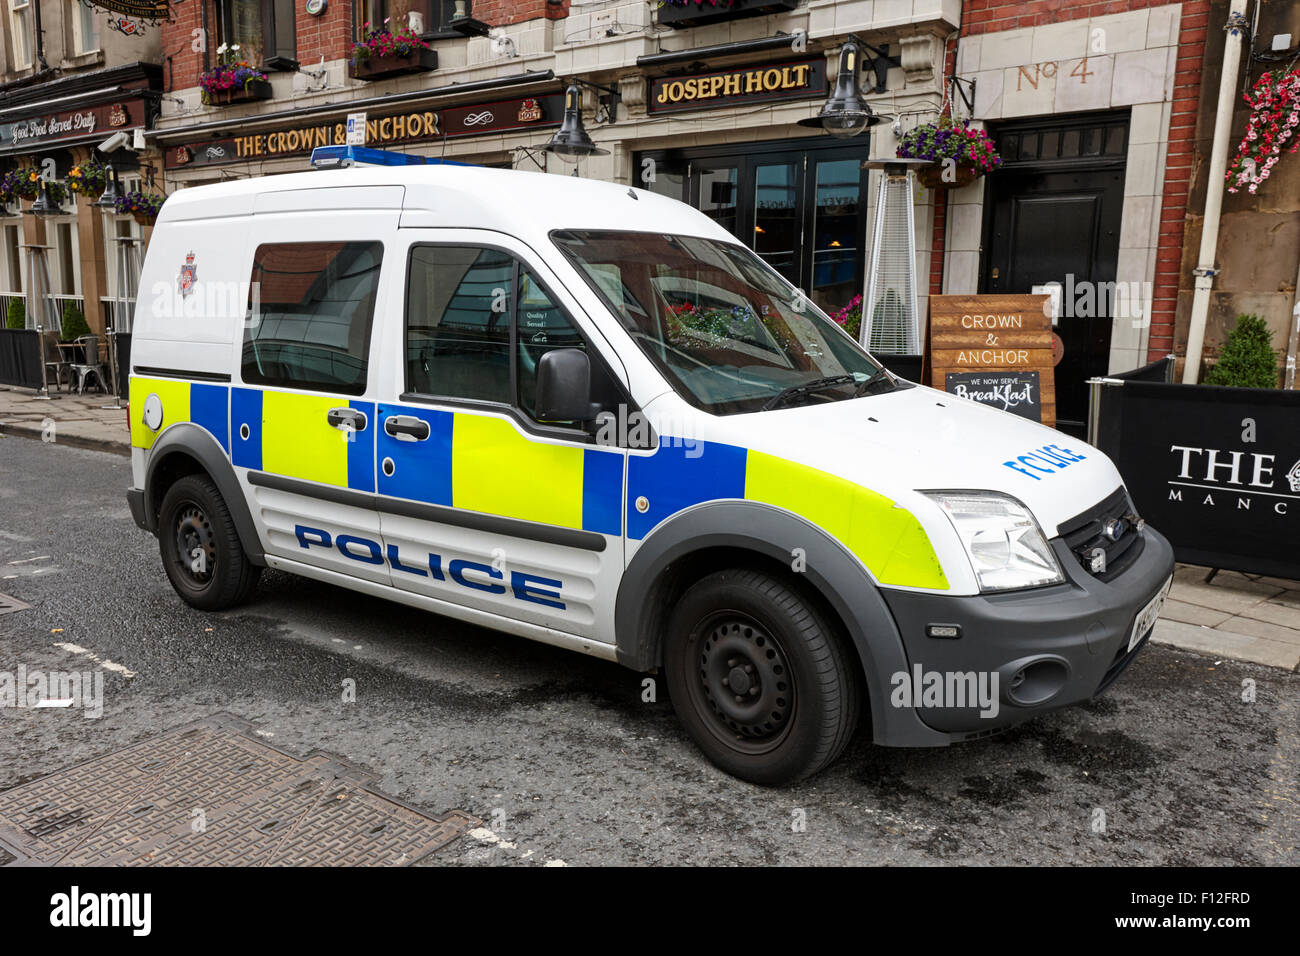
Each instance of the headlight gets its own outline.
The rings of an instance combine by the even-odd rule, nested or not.
[[[1033,587],[1060,583],[1065,580],[1060,565],[1031,513],[1015,499],[992,493],[968,492],[926,492],[946,513],[962,541],[982,592]]]

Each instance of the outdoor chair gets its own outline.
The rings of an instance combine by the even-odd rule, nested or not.
[[[73,375],[73,364],[65,358],[63,353],[58,346],[58,334],[54,332],[43,332],[42,337],[42,345],[43,359],[48,380],[57,388],[61,389],[63,379],[66,373],[70,389]]]
[[[101,390],[107,392],[106,366],[99,359],[99,338],[95,335],[84,335],[76,338],[75,343],[82,348],[84,356],[82,363],[71,364],[71,371],[76,377],[76,387],[78,394],[83,394],[92,376]]]

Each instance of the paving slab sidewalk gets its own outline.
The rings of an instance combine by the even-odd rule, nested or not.
[[[1295,671],[1300,670],[1300,581],[1226,571],[1213,573],[1207,568],[1179,564],[1166,606],[1151,640],[1210,656],[1246,661]],[[0,388],[0,434],[12,434],[128,454],[130,438],[126,411],[102,407],[114,404],[114,397],[97,392],[80,395],[53,391],[51,400],[40,400],[31,390]]]
[[[51,390],[49,399],[42,399],[33,390],[0,387],[0,434],[13,434],[129,455],[130,440],[127,412],[122,408],[104,408],[117,403],[112,395],[94,391],[79,395],[72,392]]]

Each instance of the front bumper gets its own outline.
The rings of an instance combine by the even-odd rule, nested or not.
[[[915,711],[921,721],[955,741],[983,736],[1045,712],[1089,700],[1109,686],[1145,644],[1149,634],[1129,653],[1127,645],[1139,611],[1156,595],[1174,570],[1172,546],[1158,532],[1144,527],[1144,549],[1134,564],[1111,582],[1102,582],[1084,570],[1059,537],[1051,542],[1067,578],[1065,584],[1013,593],[957,597],[887,589],[881,590],[900,630],[911,671],[906,690],[893,697],[911,705],[911,691],[925,687],[925,675],[938,673],[949,686],[953,675],[975,673],[978,687],[992,691],[991,675],[997,673],[997,708],[984,707],[967,697],[968,706],[919,706]],[[927,624],[959,624],[960,639],[928,638]],[[893,686],[877,692],[891,693]],[[941,702],[952,703],[952,694]]]

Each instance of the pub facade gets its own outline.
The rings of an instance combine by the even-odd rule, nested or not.
[[[161,157],[142,137],[157,115],[162,84],[159,21],[147,15],[165,13],[166,6],[106,1],[106,6],[37,0],[13,6],[10,17],[0,19],[0,172],[5,188],[0,213],[0,312],[7,321],[21,320],[27,312],[32,259],[43,260],[48,279],[38,280],[38,294],[51,300],[41,318],[74,310],[82,315],[90,332],[101,335],[124,313],[149,229],[122,208],[95,206],[101,191],[69,191],[70,174],[96,163],[114,166],[123,192],[159,191],[163,188]],[[48,184],[51,213],[40,217],[29,214],[37,197],[34,177]],[[115,133],[123,134],[112,153],[96,150]]]
[[[691,203],[732,231],[830,311],[846,306],[862,289],[874,172],[861,166],[867,158],[894,154],[894,128],[887,122],[849,141],[797,125],[818,111],[834,81],[840,49],[850,36],[859,36],[871,62],[869,101],[877,111],[911,117],[936,114],[943,98],[943,41],[959,24],[958,0],[911,0],[888,12],[882,3],[823,0],[741,0],[717,6],[617,0],[375,4],[334,0],[326,6],[300,5],[269,30],[240,31],[240,4],[178,4],[163,36],[166,49],[184,48],[168,68],[168,94],[150,141],[162,150],[169,190],[229,178],[303,171],[312,147],[346,142],[348,118],[364,123],[367,144],[480,165],[567,174],[637,185]],[[544,149],[563,120],[565,88],[580,80],[585,130],[604,152],[572,163]],[[200,85],[236,42],[264,77],[232,100],[215,101]],[[395,64],[356,54],[368,35],[365,24],[387,20],[389,32],[418,37],[424,46]],[[921,192],[917,212],[917,254],[922,276],[929,274],[933,197]],[[206,51],[192,50],[187,41],[197,31],[211,38]]]

